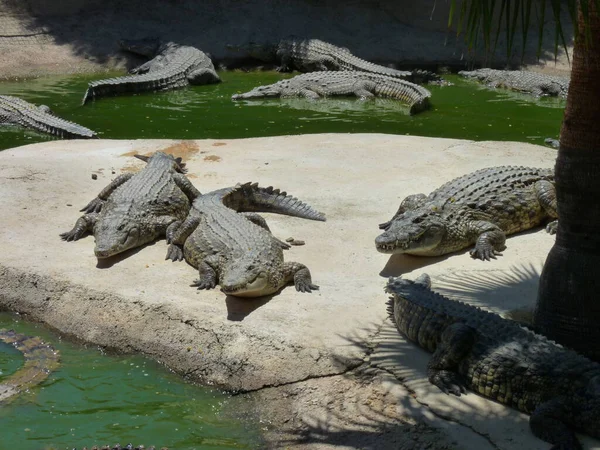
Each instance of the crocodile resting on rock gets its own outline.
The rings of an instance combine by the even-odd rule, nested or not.
[[[344,71],[340,72],[315,72],[299,75],[289,79],[282,80],[270,85],[260,86],[245,93],[232,95],[233,100],[281,97],[305,97],[311,99],[317,99],[322,97],[355,95],[361,99],[379,97],[396,99],[409,105],[411,113],[426,109],[429,105],[430,91],[420,86],[410,82],[387,76],[358,71]]]
[[[64,138],[93,138],[97,137],[95,132],[89,129],[58,117],[52,114],[50,108],[44,105],[37,106],[26,101],[13,96],[0,95],[0,125],[11,124],[19,125],[30,129]]]
[[[269,212],[288,215],[312,220],[325,221],[325,216],[297,199],[271,187],[261,188],[257,184],[245,183],[234,187],[217,190],[199,197],[194,202],[189,215],[183,223],[166,236],[170,244],[166,258],[175,261],[184,259],[199,271],[199,278],[191,285],[201,289],[210,289],[219,284],[224,294],[241,297],[257,297],[275,293],[290,281],[294,282],[296,289],[301,292],[310,292],[319,287],[312,283],[310,271],[305,265],[294,262],[284,262],[282,249],[288,249],[290,245],[273,237],[264,219],[255,212]]]
[[[252,42],[243,46],[228,45],[227,47],[234,50],[243,50],[251,57],[269,63],[279,63],[278,71],[289,72],[295,69],[301,72],[330,71],[359,71],[382,75],[411,81],[444,83],[442,79],[434,73],[422,70],[410,71],[401,71],[369,62],[354,55],[346,48],[336,46],[318,39],[304,39],[291,37],[287,39],[283,39],[276,43],[256,43]]]
[[[70,241],[78,240],[88,232],[92,232],[96,240],[95,253],[97,258],[106,258],[153,241],[161,236],[165,236],[170,228],[187,216],[192,202],[200,193],[184,175],[185,169],[181,159],[161,152],[156,152],[151,157],[136,155],[136,157],[147,162],[145,168],[136,173],[126,173],[119,176],[100,192],[97,197],[82,209],[86,214],[78,219],[73,229],[60,235],[63,240]]]
[[[128,51],[152,58],[151,60],[130,71],[132,75],[94,81],[90,83],[83,99],[82,104],[96,98],[119,95],[129,93],[172,90],[190,85],[199,85],[217,83],[221,81],[215,70],[211,60],[206,54],[194,47],[181,45],[172,42],[162,43],[155,39],[143,39],[139,40],[122,40],[119,46]]]
[[[566,98],[568,92],[570,81],[569,77],[556,76],[526,71],[517,71],[499,70],[484,68],[471,71],[459,71],[459,75],[469,78],[474,78],[483,83],[494,88],[499,87],[508,89],[537,96],[550,96]]]
[[[449,299],[431,290],[429,276],[423,275],[414,281],[397,278],[390,279],[385,291],[391,294],[390,315],[400,333],[410,340],[433,354],[428,366],[429,381],[445,392],[460,396],[467,388],[481,395],[530,415],[530,428],[537,437],[553,444],[555,450],[578,450],[582,448],[573,429],[600,439],[600,365],[512,321],[470,305]]]
[[[484,260],[494,259],[505,247],[506,236],[538,226],[548,219],[557,218],[554,169],[531,168],[512,166],[498,166],[479,170],[450,181],[428,195],[417,194],[406,197],[391,220],[378,226],[385,232],[376,238],[375,243],[378,252],[391,254],[404,253],[413,255],[436,256],[454,252],[475,244],[470,253],[472,257]],[[555,234],[558,222],[554,220],[545,229],[551,234]]]
[[[16,332],[12,330],[0,329],[0,340],[15,347],[19,351],[23,354],[25,361],[23,367],[18,370],[13,374],[3,379],[0,385],[0,403],[6,402],[22,391],[29,389],[45,380],[59,365],[59,353],[48,344],[44,343],[41,338],[29,336]]]

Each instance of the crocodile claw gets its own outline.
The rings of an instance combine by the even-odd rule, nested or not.
[[[297,282],[295,285],[296,291],[306,293],[310,293],[314,290],[319,290],[319,286],[314,284],[302,281],[301,282]]]
[[[167,251],[167,256],[166,254],[165,260],[171,260],[174,262],[178,261],[182,261],[184,259],[183,252],[180,246],[179,246],[175,244],[170,244]]]
[[[83,212],[90,213],[96,212],[100,212],[104,203],[104,201],[97,197],[91,201],[84,207],[79,211]]]
[[[217,283],[213,280],[207,279],[200,279],[200,278],[196,280],[189,286],[191,287],[195,287],[199,290],[207,290],[215,288],[216,284]]]
[[[435,385],[443,392],[446,394],[452,394],[456,396],[462,396],[460,395],[467,392],[467,391],[463,381],[459,374],[445,370],[440,370],[430,377],[430,382]]]
[[[553,235],[557,233],[558,226],[558,222],[559,221],[555,220],[551,222],[546,226],[546,231],[551,235]]]
[[[475,259],[479,259],[483,261],[489,261],[492,259],[497,259],[496,256],[502,256],[502,252],[493,248],[492,246],[481,248],[477,247],[470,251],[471,257]],[[505,247],[501,250],[503,250],[507,247]]]

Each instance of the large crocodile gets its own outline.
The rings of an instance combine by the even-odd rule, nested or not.
[[[322,97],[354,95],[362,99],[377,97],[390,98],[396,99],[409,105],[411,113],[421,111],[429,106],[430,91],[413,83],[388,76],[358,71],[344,71],[342,72],[315,72],[299,75],[289,79],[282,80],[270,85],[260,86],[245,93],[232,95],[232,99],[236,100],[279,97],[305,97],[311,99],[317,99]]]
[[[12,124],[21,126],[63,138],[96,138],[96,133],[89,129],[58,117],[52,114],[50,108],[45,105],[37,106],[26,101],[13,96],[0,95],[0,125]]]
[[[600,439],[600,365],[512,321],[461,302],[451,300],[431,290],[429,277],[425,275],[413,281],[398,278],[390,279],[385,290],[391,294],[390,315],[402,335],[433,354],[428,366],[429,381],[445,392],[459,396],[468,389],[530,415],[530,428],[537,437],[553,444],[553,449],[578,450],[582,448],[573,430],[580,431]]]
[[[156,447],[154,446],[145,447],[144,445],[139,445],[135,446],[130,443],[122,447],[120,444],[110,445],[105,445],[99,446],[95,445],[89,448],[89,450],[156,450]],[[170,450],[166,447],[161,447],[160,450]],[[88,447],[82,447],[82,450],[88,450]],[[52,448],[47,448],[46,450],[59,450]],[[77,448],[73,448],[72,450],[77,450]]]
[[[532,168],[512,166],[500,166],[478,170],[448,182],[428,195],[422,194],[410,195],[403,200],[398,210],[391,220],[378,226],[385,232],[376,238],[375,245],[379,252],[388,254],[403,253],[414,255],[435,256],[454,252],[475,244],[470,253],[472,257],[484,260],[494,259],[505,247],[506,235],[515,233],[535,227],[547,220],[557,218],[553,169]],[[555,234],[558,222],[554,219],[546,228],[549,233]]]
[[[493,88],[499,87],[508,89],[537,96],[550,96],[566,98],[568,92],[570,80],[569,77],[565,77],[550,75],[527,71],[519,71],[499,70],[484,68],[471,71],[460,71],[459,75],[469,78],[473,78]]]
[[[24,335],[13,330],[0,329],[0,340],[15,347],[19,351],[23,354],[25,361],[23,366],[13,374],[3,379],[0,385],[0,403],[6,402],[22,391],[29,389],[45,380],[59,365],[59,352],[38,337]]]
[[[299,292],[310,292],[319,287],[312,283],[308,267],[295,262],[284,262],[283,252],[289,245],[273,237],[265,221],[257,212],[271,212],[314,220],[325,221],[325,216],[299,200],[271,187],[261,188],[255,184],[247,183],[215,191],[198,197],[194,202],[188,218],[166,238],[170,244],[166,258],[175,261],[184,259],[199,271],[199,278],[191,285],[201,289],[213,289],[218,283],[225,294],[242,297],[258,297],[276,292],[292,280]]]
[[[185,218],[188,214],[191,203],[200,193],[183,174],[185,169],[181,159],[161,152],[156,152],[150,157],[138,155],[136,157],[147,162],[145,168],[136,173],[127,173],[120,175],[99,193],[97,197],[82,209],[86,214],[78,219],[73,229],[60,235],[63,240],[70,241],[78,240],[88,232],[92,232],[96,238],[95,254],[97,258],[106,258],[150,242],[166,234],[169,228]]]
[[[318,39],[305,39],[292,37],[273,43],[258,43],[252,42],[246,45],[228,45],[229,49],[243,51],[251,57],[269,63],[279,63],[278,71],[287,72],[295,70],[302,72],[327,71],[359,71],[388,76],[395,78],[421,82],[444,82],[441,78],[435,74],[424,70],[404,71],[393,69],[366,61],[352,54],[349,49],[336,46]]]
[[[129,71],[132,75],[94,81],[90,83],[83,99],[83,104],[89,101],[100,97],[120,95],[126,93],[132,93],[152,91],[162,91],[180,88],[190,85],[198,85],[216,83],[221,81],[215,70],[211,60],[205,53],[194,47],[182,45],[171,42],[161,43],[156,39],[144,39],[140,40],[121,40],[120,45],[124,49],[153,59]]]

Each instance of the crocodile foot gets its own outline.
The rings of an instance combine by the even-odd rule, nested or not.
[[[446,370],[440,370],[435,372],[435,374],[431,375],[429,379],[430,382],[435,385],[446,394],[451,394],[459,396],[463,393],[467,392],[464,381],[461,376],[457,373]]]
[[[181,247],[175,244],[170,244],[167,251],[167,256],[166,254],[165,260],[171,260],[175,262],[178,261],[182,261],[184,258],[183,251]]]
[[[558,220],[555,220],[551,222],[546,226],[546,230],[549,234],[553,235],[557,233],[558,225]]]
[[[506,246],[503,246],[499,249],[495,249],[492,245],[488,244],[489,245],[478,245],[473,249],[470,252],[471,257],[475,259],[479,259],[483,261],[489,261],[492,259],[496,259],[496,256],[502,256],[502,251],[506,249]]]

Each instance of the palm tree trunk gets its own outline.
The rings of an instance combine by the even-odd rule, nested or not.
[[[555,244],[550,252],[541,275],[534,321],[535,327],[543,334],[596,360],[600,360],[600,15],[590,2],[591,43],[586,49],[585,36],[579,35],[575,43],[570,86],[561,133],[556,169],[556,185],[558,205],[559,225]],[[584,29],[580,11],[579,20],[579,31]]]

